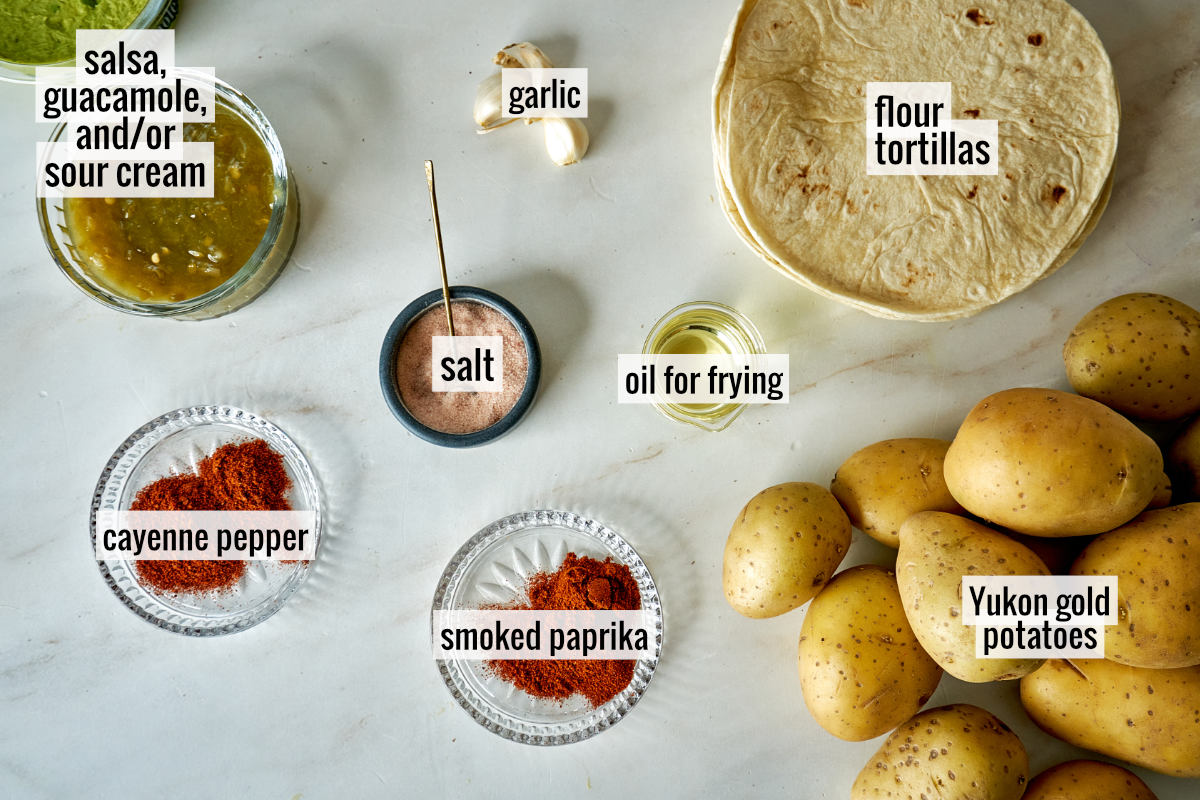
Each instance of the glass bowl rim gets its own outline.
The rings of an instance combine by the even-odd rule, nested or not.
[[[655,337],[668,322],[685,310],[698,309],[713,309],[724,313],[730,316],[737,322],[746,328],[753,347],[752,354],[766,354],[766,344],[757,326],[742,312],[728,305],[714,301],[689,301],[680,304],[661,315],[648,332],[642,347],[642,355],[652,355],[651,345]]]

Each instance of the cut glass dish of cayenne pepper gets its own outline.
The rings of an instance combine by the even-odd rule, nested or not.
[[[96,551],[100,520],[120,511],[183,510],[292,510],[312,513],[312,548],[319,555],[323,515],[319,483],[306,456],[288,434],[270,421],[234,406],[183,407],[151,420],[127,437],[106,464],[92,497],[90,525],[91,548]],[[270,617],[281,608],[313,570],[311,561],[170,561],[98,556],[96,561],[102,578],[121,602],[143,620],[170,631],[191,636],[221,635],[246,630]]]

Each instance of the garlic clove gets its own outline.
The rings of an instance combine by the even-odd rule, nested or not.
[[[522,118],[529,125],[540,120],[543,124],[545,147],[552,160],[559,165],[574,164],[584,157],[589,145],[589,137],[586,127],[581,120],[574,118],[548,118],[544,119],[519,117],[507,118],[503,117],[502,72],[497,72],[481,81],[477,90],[473,116],[482,134]],[[519,68],[536,69],[553,68],[553,64],[538,47],[528,42],[519,42],[506,47],[495,55],[494,62],[502,68]]]
[[[501,73],[497,72],[482,80],[478,86],[474,106],[474,120],[479,127],[485,130],[497,125],[502,121],[501,88]]]
[[[494,62],[502,67],[515,68],[554,68],[550,61],[538,47],[528,42],[521,42],[507,46],[494,56]]]
[[[543,122],[546,149],[552,160],[558,165],[563,166],[575,163],[582,159],[588,149],[589,137],[586,127],[579,118],[545,118]]]

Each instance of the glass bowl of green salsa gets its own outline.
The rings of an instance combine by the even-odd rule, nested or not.
[[[252,101],[228,84],[214,80],[215,112],[211,121],[184,123],[184,140],[213,143],[213,197],[36,198],[41,229],[50,254],[63,273],[86,295],[110,308],[137,315],[197,320],[208,319],[234,311],[260,295],[282,271],[294,246],[299,220],[299,197],[281,145],[270,122]],[[66,134],[66,125],[59,125],[49,140],[55,144]]]
[[[178,13],[178,0],[0,0],[0,80],[21,83],[33,82],[38,66],[69,67],[75,62],[75,32],[80,29],[164,29],[172,27]]]

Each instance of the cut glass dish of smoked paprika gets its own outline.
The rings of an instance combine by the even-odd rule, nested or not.
[[[623,720],[645,693],[659,661],[663,639],[663,615],[658,589],[644,562],[624,538],[610,527],[570,511],[535,510],[507,516],[484,528],[463,545],[447,565],[435,593],[431,616],[433,627],[440,612],[480,609],[515,610],[641,611],[651,634],[649,652],[634,659],[488,659],[438,658],[438,670],[455,700],[480,724],[503,738],[532,745],[555,745],[583,741]]]

